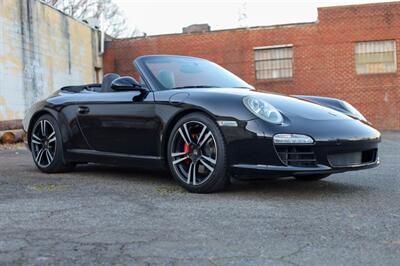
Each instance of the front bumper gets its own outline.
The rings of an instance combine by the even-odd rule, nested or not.
[[[245,176],[250,174],[259,176],[260,175],[265,175],[274,177],[278,176],[280,177],[291,176],[304,175],[323,174],[327,174],[340,173],[350,171],[361,170],[376,167],[379,165],[379,157],[375,162],[369,163],[344,167],[339,167],[335,168],[325,165],[319,164],[314,167],[307,167],[287,166],[265,165],[238,164],[231,166],[233,173],[237,175],[241,175]]]
[[[228,160],[230,167],[230,172],[235,176],[241,176],[251,178],[270,177],[280,177],[302,175],[339,173],[344,172],[372,168],[379,165],[378,148],[378,144],[380,141],[380,133],[376,130],[369,126],[364,124],[353,125],[352,131],[347,133],[336,124],[332,131],[331,137],[327,134],[320,134],[318,130],[313,131],[309,129],[304,133],[298,128],[266,128],[265,123],[258,120],[248,121],[244,127],[233,129],[223,129],[224,135],[228,144]],[[306,134],[314,138],[315,144],[297,144],[275,145],[273,142],[273,135],[279,133],[293,133]],[[282,146],[287,146],[283,151]]]

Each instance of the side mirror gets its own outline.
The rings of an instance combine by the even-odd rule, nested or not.
[[[141,86],[133,77],[128,76],[124,76],[114,80],[111,84],[111,88],[116,91],[139,91],[143,92],[147,90]]]

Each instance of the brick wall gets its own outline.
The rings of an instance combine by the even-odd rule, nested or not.
[[[384,74],[356,75],[354,48],[356,41],[389,40],[396,40],[398,60],[400,51],[400,2],[324,8],[318,9],[318,22],[312,23],[216,31],[206,33],[162,35],[139,38],[116,40],[107,43],[104,58],[104,73],[113,72],[126,75],[136,75],[131,62],[138,56],[148,54],[175,54],[196,56],[211,60],[223,66],[253,85],[259,90],[273,91],[288,94],[301,94],[326,96],[339,98],[348,101],[361,111],[375,126],[381,129],[400,129],[400,82],[398,73]],[[291,79],[257,81],[255,78],[254,55],[253,47],[293,43],[294,54],[293,75]]]

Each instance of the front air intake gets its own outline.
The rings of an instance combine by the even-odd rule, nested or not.
[[[316,162],[315,154],[313,151],[311,146],[289,145],[275,145],[276,150],[279,157],[284,164],[289,166],[304,167],[316,167]]]
[[[373,149],[369,150],[360,152],[340,153],[328,155],[328,160],[331,166],[334,167],[347,167],[361,165],[375,162],[376,160],[377,149]]]

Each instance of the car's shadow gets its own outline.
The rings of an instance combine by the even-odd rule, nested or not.
[[[116,180],[129,180],[134,181],[151,180],[154,182],[161,182],[167,184],[173,184],[174,182],[171,176],[167,170],[156,170],[148,169],[133,167],[122,167],[109,165],[91,164],[84,164],[76,166],[73,172],[81,173],[85,173],[90,175],[94,175],[97,177],[108,178]]]
[[[249,191],[270,196],[286,197],[291,198],[305,198],[303,199],[312,198],[316,198],[341,197],[345,195],[350,195],[369,192],[370,188],[349,182],[348,181],[344,182],[343,179],[335,179],[335,175],[326,179],[312,182],[305,182],[299,181],[293,178],[269,179],[258,181],[235,182],[225,191],[221,192],[226,194],[235,193],[244,193]]]
[[[337,197],[341,197],[345,195],[349,196],[359,194],[367,193],[372,189],[369,187],[350,182],[351,179],[344,180],[338,175],[334,175],[326,179],[314,182],[304,182],[298,181],[293,178],[287,178],[243,181],[233,179],[231,185],[224,190],[216,193],[221,196],[251,196],[259,197],[263,195],[270,197],[280,197],[302,199],[308,199]],[[157,187],[162,186],[180,187],[171,176],[167,170],[163,171],[155,171],[146,169],[132,168],[126,168],[98,165],[77,166],[76,172],[84,173],[84,172],[102,179],[122,180],[130,182],[138,182],[142,184],[153,184]],[[186,191],[180,190],[184,193]]]

